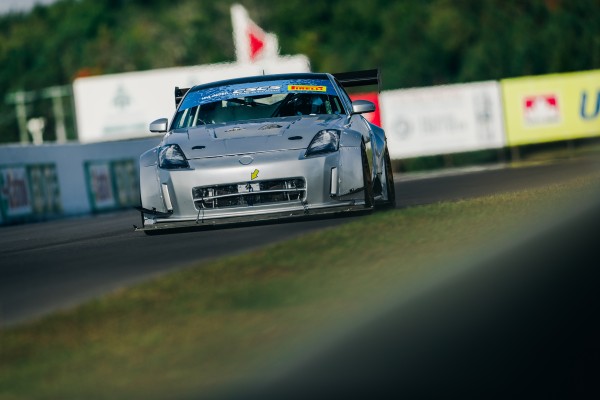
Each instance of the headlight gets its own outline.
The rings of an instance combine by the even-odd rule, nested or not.
[[[329,130],[323,130],[318,132],[312,140],[306,151],[305,155],[306,157],[321,154],[333,152],[337,151],[339,148],[340,134],[340,130],[327,129]]]
[[[159,159],[159,167],[165,169],[174,169],[189,168],[189,164],[184,155],[180,147],[176,144],[172,144],[162,147],[159,151],[158,157]]]

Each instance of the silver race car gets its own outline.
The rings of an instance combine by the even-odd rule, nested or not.
[[[157,229],[317,215],[371,209],[376,205],[395,205],[394,185],[385,133],[382,129],[369,123],[361,114],[375,111],[374,103],[362,100],[352,102],[343,87],[379,84],[378,69],[338,74],[308,73],[254,76],[199,85],[188,89],[175,88],[176,111],[170,124],[166,117],[150,123],[150,132],[166,133],[160,144],[140,156],[140,183],[142,226],[137,229],[151,233]]]

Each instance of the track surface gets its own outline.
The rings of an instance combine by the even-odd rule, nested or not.
[[[155,236],[148,236],[132,230],[133,224],[139,224],[138,212],[129,210],[109,214],[0,228],[0,327],[23,322],[84,301],[111,291],[196,262],[243,252],[271,243],[291,238],[312,231],[346,223],[358,217],[345,217],[317,220],[200,230]],[[479,171],[463,171],[457,174],[396,176],[397,209],[442,201],[454,200],[523,189],[559,182],[598,170],[598,161],[584,159],[553,164],[516,168],[495,168]]]

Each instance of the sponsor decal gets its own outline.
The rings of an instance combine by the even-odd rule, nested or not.
[[[328,93],[333,95],[337,95],[332,85],[327,80],[301,79],[294,79],[292,80],[280,80],[229,85],[190,92],[183,99],[178,111],[182,111],[189,108],[207,103],[241,97],[248,97],[262,95],[287,93],[288,92],[299,92]]]
[[[326,92],[327,89],[326,86],[322,86],[304,85],[288,85],[288,91],[303,91],[322,92]]]
[[[247,88],[237,89],[232,92],[232,95],[244,95],[271,92],[278,92],[281,90],[281,86],[273,85],[269,86],[251,87]]]
[[[560,122],[561,118],[558,97],[556,94],[545,94],[543,95],[539,95],[525,96],[523,99],[523,116],[525,125],[529,126],[546,125],[556,124]]]
[[[203,101],[215,99],[220,99],[224,97],[229,95],[229,93],[224,91],[216,93],[214,93],[203,97],[199,100]]]

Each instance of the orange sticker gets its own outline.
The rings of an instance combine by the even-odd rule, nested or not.
[[[322,92],[326,92],[326,86],[322,86],[302,85],[288,85],[288,91],[305,91]]]

